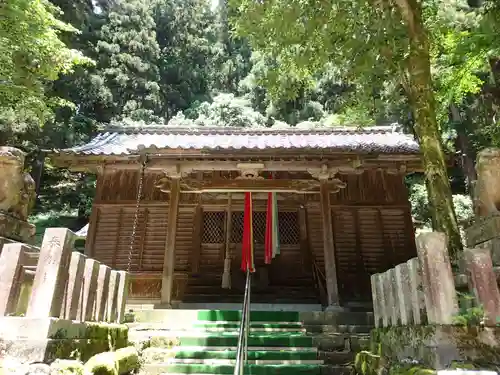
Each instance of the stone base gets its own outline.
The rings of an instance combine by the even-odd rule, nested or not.
[[[329,312],[340,312],[348,310],[346,308],[339,305],[328,305],[324,310],[324,311]]]
[[[16,357],[23,363],[42,362],[50,362],[57,358],[64,359],[71,359],[76,355],[85,360],[98,353],[128,346],[128,327],[124,325],[111,323],[79,322],[54,318],[34,319],[23,317],[1,317],[0,322],[0,353],[5,350],[5,355]]]
[[[43,340],[27,339],[20,339],[16,340],[0,340],[0,352],[5,351],[5,355],[15,358],[21,363],[27,364],[41,362],[50,364],[57,359],[73,359],[77,358],[84,361],[99,353],[106,352],[110,350],[109,340],[105,339],[47,339]],[[126,346],[126,342],[113,348],[118,349]]]
[[[0,236],[5,237],[12,240],[22,242],[28,244],[33,244],[35,240],[36,229],[35,225],[29,223],[18,219],[3,213],[0,213]]]
[[[379,329],[373,331],[370,345],[372,353],[380,349],[383,356],[389,359],[394,364],[413,361],[428,369],[439,370],[449,368],[453,368],[455,363],[470,362],[481,366],[481,363],[497,363],[500,359],[500,328],[491,328],[448,326],[410,326]]]

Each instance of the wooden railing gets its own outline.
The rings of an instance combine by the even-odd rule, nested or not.
[[[385,327],[403,325],[436,324],[454,324],[459,311],[457,294],[455,287],[455,277],[453,273],[448,254],[446,236],[442,233],[430,232],[420,234],[416,240],[416,244],[418,256],[385,272],[372,275],[371,282],[375,323],[377,327]],[[465,249],[464,256],[464,266],[467,276],[469,289],[474,297],[476,306],[481,306],[484,310],[483,323],[487,326],[495,326],[500,316],[500,294],[489,250],[484,248]]]
[[[73,251],[74,233],[65,228],[48,228],[38,253],[34,247],[20,243],[8,243],[3,245],[0,254],[0,316],[16,315],[31,318],[47,318],[52,317],[80,321],[121,322],[123,318],[128,289],[129,275],[126,271],[116,271],[105,265],[78,252]]]

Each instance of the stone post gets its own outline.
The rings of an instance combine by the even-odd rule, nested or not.
[[[0,253],[0,317],[15,312],[20,289],[20,281],[25,254],[27,250],[24,244],[16,243],[4,245],[2,253]]]
[[[68,283],[66,293],[64,313],[62,317],[69,320],[76,320],[78,315],[78,309],[81,301],[85,262],[86,256],[80,253],[75,251],[71,255]]]
[[[70,259],[74,242],[74,234],[66,228],[49,228],[46,231],[43,239],[32,289],[32,293],[29,301],[26,316],[30,318],[38,318],[59,317],[61,313],[68,275]]]
[[[379,324],[384,327],[387,327],[389,324],[389,320],[390,310],[387,305],[387,296],[384,289],[384,278],[383,273],[378,273],[376,279],[376,287],[377,293],[379,297],[380,303],[379,302],[380,310],[380,315]]]
[[[410,288],[410,277],[407,263],[403,263],[395,266],[396,286],[396,299],[399,306],[399,313],[400,321],[401,325],[410,325],[413,321],[412,313],[413,313],[411,297]]]
[[[468,271],[470,285],[470,289],[474,292],[475,297],[478,303],[483,306],[485,315],[485,325],[490,326],[495,326],[500,320],[500,295],[495,273],[494,274],[490,251],[485,248],[477,248],[473,249],[466,249],[464,253]]]
[[[445,233],[435,232],[421,233],[416,239],[416,244],[418,256],[422,270],[422,282],[427,315],[429,324],[452,324],[453,316],[457,314],[458,310],[457,298],[455,288],[454,279],[447,249],[447,242]]]
[[[97,282],[99,270],[100,263],[94,259],[88,258],[85,260],[83,280],[82,295],[82,301],[79,305],[78,312],[78,320],[83,321],[91,321],[94,315],[94,309],[96,297]]]
[[[390,269],[382,274],[382,278],[383,292],[385,298],[385,302],[386,306],[385,313],[384,325],[385,327],[389,326],[393,326],[397,324],[397,318],[395,315],[395,301],[394,290],[392,285],[392,281]]]
[[[420,263],[418,258],[412,258],[406,262],[408,270],[409,280],[409,296],[411,304],[412,314],[411,312],[412,319],[411,323],[418,325],[427,323],[427,316],[423,294],[422,287],[421,274],[421,270]]]
[[[383,305],[382,290],[379,288],[378,281],[380,274],[371,274],[371,286],[373,306],[374,319],[375,327],[377,328],[381,326],[383,321]]]
[[[108,297],[106,311],[106,322],[114,322],[117,320],[118,312],[118,295],[120,283],[121,274],[117,271],[112,270],[110,274],[109,287]]]
[[[388,275],[388,278],[390,282],[391,290],[392,305],[391,312],[391,325],[396,326],[400,325],[400,306],[398,300],[398,292],[397,287],[398,289],[397,281],[396,272],[395,268],[392,268],[387,271]]]
[[[125,309],[126,301],[128,297],[129,285],[129,280],[130,276],[128,272],[124,271],[119,271],[120,276],[119,279],[119,284],[117,298],[117,322],[122,323],[125,315]]]
[[[103,264],[101,264],[99,268],[97,283],[96,304],[96,312],[95,319],[98,321],[104,321],[105,317],[105,313],[106,303],[108,299],[110,275],[111,271],[110,267]]]

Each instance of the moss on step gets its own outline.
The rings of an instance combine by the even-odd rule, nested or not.
[[[175,337],[165,336],[153,336],[149,341],[149,347],[164,348],[171,348],[175,346],[179,346],[180,342],[179,338]]]
[[[59,360],[54,361],[51,365],[51,375],[84,375],[84,367],[81,361],[75,360]]]
[[[70,325],[65,329],[58,329],[54,334],[50,336],[47,343],[46,356],[46,360],[50,362],[56,359],[76,359],[84,361],[97,354],[125,347],[128,345],[128,327],[124,325],[107,323],[88,322]]]
[[[106,352],[98,354],[89,359],[89,360],[84,366],[84,371],[85,375],[119,375],[128,373],[139,368],[139,357],[137,349],[133,347],[126,347],[113,352]]]

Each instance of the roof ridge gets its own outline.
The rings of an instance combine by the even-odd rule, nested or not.
[[[193,127],[175,126],[155,124],[149,125],[111,125],[102,129],[99,133],[117,133],[132,134],[136,133],[155,134],[164,134],[168,133],[173,134],[249,134],[310,134],[333,133],[373,134],[380,133],[404,133],[399,130],[399,124],[372,126],[363,127],[359,126],[326,127],[310,128],[300,128],[294,127],[284,128],[262,127],[253,128],[249,127],[225,127],[199,126]]]

